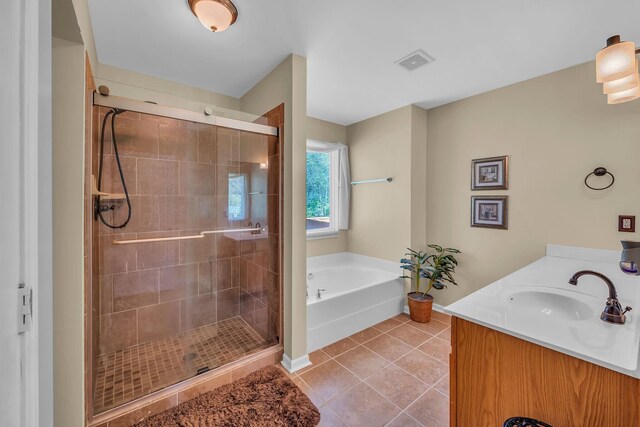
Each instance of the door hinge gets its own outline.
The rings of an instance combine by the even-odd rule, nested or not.
[[[33,295],[31,287],[27,287],[25,284],[20,284],[18,290],[18,333],[20,334],[30,330],[32,321],[32,309]]]

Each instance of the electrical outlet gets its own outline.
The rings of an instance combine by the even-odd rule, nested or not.
[[[618,220],[618,231],[621,232],[635,232],[635,216],[629,215],[619,215]]]

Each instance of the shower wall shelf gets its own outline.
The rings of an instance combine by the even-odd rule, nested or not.
[[[92,174],[92,196],[99,196],[103,200],[122,200],[126,199],[126,195],[121,193],[109,193],[98,190],[96,177]]]
[[[202,239],[209,234],[215,234],[249,232],[253,233],[258,232],[258,234],[265,232],[267,228],[255,228],[250,228],[228,229],[203,231],[196,235],[167,237],[143,239],[119,240],[113,240],[112,245],[121,245],[145,243],[150,243],[171,241],[190,240]]]
[[[393,180],[392,176],[387,178],[373,179],[356,181],[352,181],[350,185],[355,185],[371,183],[378,183],[385,182],[389,183],[393,181]]]

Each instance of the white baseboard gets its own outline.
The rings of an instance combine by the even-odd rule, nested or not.
[[[444,306],[440,305],[441,304],[434,303],[433,306],[433,310],[436,311],[440,312],[444,312]],[[409,309],[408,305],[405,305],[404,308],[404,312],[405,314],[409,314]]]
[[[290,373],[293,373],[299,370],[311,365],[308,354],[302,356],[292,360],[287,354],[283,354],[283,359],[281,362],[282,366]]]

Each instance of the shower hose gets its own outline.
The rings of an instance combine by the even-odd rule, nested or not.
[[[117,225],[111,224],[103,217],[103,212],[107,210],[114,210],[116,206],[104,207],[101,203],[100,196],[96,196],[95,209],[96,217],[100,219],[103,224],[110,228],[115,229],[124,228],[130,221],[132,214],[132,208],[129,195],[127,188],[119,155],[116,138],[115,124],[116,116],[124,112],[126,110],[112,109],[105,114],[102,125],[100,141],[100,151],[98,177],[97,188],[101,192],[104,157],[104,145],[105,129],[107,125],[107,121],[111,116],[111,138],[114,151],[114,155],[125,196],[128,210],[127,216],[125,221]]]

